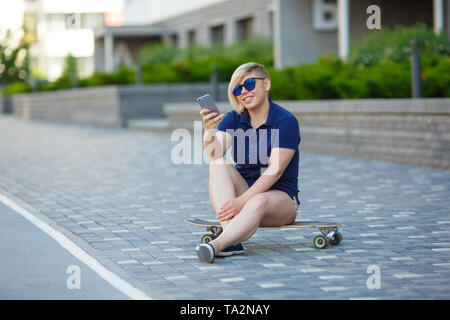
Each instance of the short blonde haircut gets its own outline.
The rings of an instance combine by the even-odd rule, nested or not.
[[[263,65],[255,62],[249,62],[244,64],[243,64],[236,69],[232,75],[228,88],[228,96],[230,103],[236,111],[240,114],[244,113],[245,108],[238,102],[237,97],[233,95],[233,91],[236,86],[241,80],[245,76],[251,73],[256,73],[259,77],[270,78],[270,76]]]

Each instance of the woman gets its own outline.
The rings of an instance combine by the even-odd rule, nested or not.
[[[292,113],[274,103],[269,97],[271,82],[269,74],[261,64],[250,62],[238,67],[233,74],[228,89],[229,101],[235,109],[225,115],[212,112],[206,109],[199,111],[205,127],[204,142],[205,150],[212,161],[209,168],[209,189],[210,199],[223,229],[222,233],[215,240],[195,247],[201,261],[212,263],[215,256],[227,256],[245,252],[241,242],[250,238],[256,231],[258,227],[276,227],[294,223],[299,205],[298,196],[298,172],[300,135],[298,121]],[[231,145],[233,145],[233,158],[236,166],[227,161],[224,157]],[[266,158],[260,155],[266,153]]]

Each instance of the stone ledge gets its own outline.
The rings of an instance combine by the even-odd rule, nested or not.
[[[163,118],[164,114],[162,110],[164,103],[182,101],[194,101],[198,97],[212,90],[210,83],[196,83],[194,84],[169,84],[135,85],[121,85],[71,89],[46,92],[19,94],[12,96],[12,105],[13,111],[16,116],[28,119],[37,119],[58,122],[68,122],[109,127],[127,127],[129,121],[136,119]],[[226,97],[227,84],[219,83],[220,97]]]
[[[142,131],[165,132],[171,131],[170,130],[170,124],[169,120],[165,118],[160,118],[162,119],[135,119],[128,121],[128,126],[127,124],[128,129]]]
[[[450,98],[434,98],[432,99],[382,99],[348,100],[304,101],[275,101],[280,105],[291,111],[299,120],[302,139],[300,146],[305,151],[354,157],[438,168],[450,170]],[[200,108],[194,103],[168,103],[163,106],[163,111],[168,119],[170,128],[185,128],[193,131],[194,121],[202,121],[199,114]],[[227,103],[218,103],[219,110],[225,114],[233,108]]]

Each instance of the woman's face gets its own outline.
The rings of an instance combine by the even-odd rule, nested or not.
[[[254,90],[248,91],[244,88],[246,87],[242,87],[242,92],[237,98],[238,102],[247,109],[252,109],[259,106],[267,99],[271,84],[269,78],[263,79],[265,80],[256,79],[255,86]],[[243,85],[244,81],[250,78],[261,78],[261,76],[255,73],[250,73],[250,74],[243,76],[239,83],[241,85]]]

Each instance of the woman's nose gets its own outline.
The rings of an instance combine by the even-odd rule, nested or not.
[[[242,96],[249,92],[244,86],[243,86],[241,90],[241,94]]]

